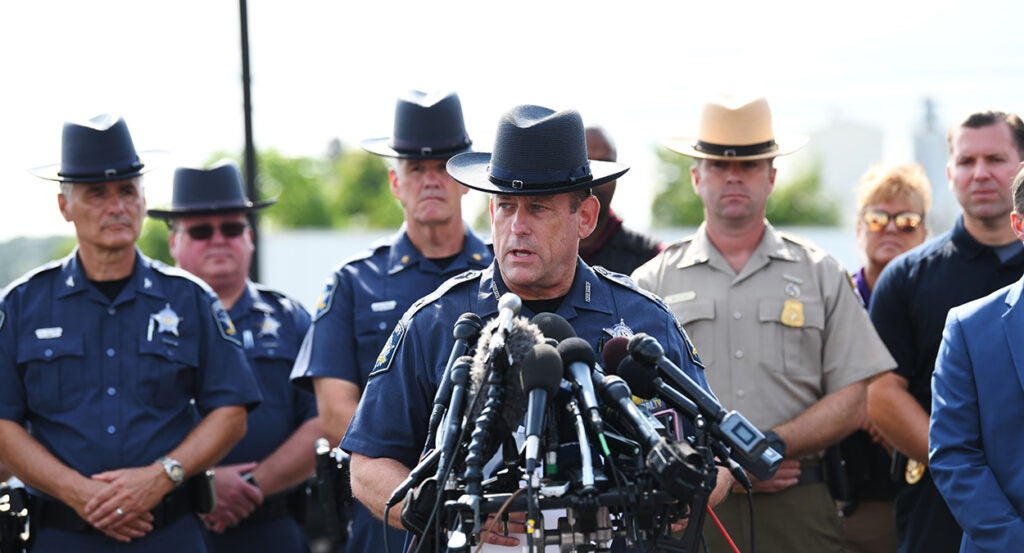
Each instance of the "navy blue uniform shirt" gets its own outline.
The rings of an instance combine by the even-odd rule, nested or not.
[[[475,312],[485,321],[496,316],[498,299],[507,290],[493,262],[488,268],[455,277],[415,304],[402,318],[381,354],[367,384],[363,397],[342,443],[343,449],[373,458],[384,457],[398,460],[412,469],[423,449],[431,406],[453,345],[452,328],[458,317],[465,312]],[[639,289],[628,276],[592,269],[579,259],[571,289],[556,312],[570,323],[578,336],[586,340],[598,351],[617,325],[626,325],[634,332],[644,332],[659,340],[667,357],[703,388],[710,391],[695,349],[665,304],[654,295]],[[519,316],[531,318],[536,315],[524,306]]]
[[[311,329],[292,373],[292,383],[311,391],[313,377],[339,378],[353,383],[363,389],[377,357],[402,314],[416,300],[432,291],[449,278],[468,270],[486,267],[493,257],[491,248],[466,226],[462,251],[445,267],[421,255],[408,237],[404,224],[395,234],[376,243],[367,251],[342,263],[329,278],[319,300]],[[380,523],[362,504],[354,502],[352,513],[352,528],[346,547],[347,553],[375,553],[382,549]],[[391,528],[393,548],[399,548],[405,532]]]
[[[226,465],[263,460],[274,452],[302,425],[317,415],[314,395],[289,385],[291,369],[304,336],[310,325],[310,315],[297,301],[260,284],[247,281],[246,290],[228,313],[236,327],[247,358],[263,396],[262,404],[247,415],[247,433],[219,464]],[[214,552],[282,551],[308,551],[309,547],[302,529],[294,517],[286,516],[264,522],[246,523],[211,536]],[[289,490],[270,498],[265,498],[265,502],[282,500]],[[305,444],[309,455],[313,455],[313,443]]]
[[[176,447],[208,412],[220,407],[238,405],[253,409],[262,397],[238,341],[238,331],[209,287],[188,273],[149,259],[137,252],[132,277],[112,302],[87,280],[75,251],[65,259],[42,266],[9,286],[0,303],[0,418],[27,426],[34,438],[62,462],[85,476],[118,468],[147,466]],[[108,537],[81,535],[80,551],[96,543],[114,544]],[[132,543],[155,552],[164,546],[160,540],[143,538]],[[167,527],[165,531],[183,525],[198,534],[200,526],[186,522]]]

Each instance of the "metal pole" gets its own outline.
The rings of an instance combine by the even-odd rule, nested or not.
[[[251,201],[255,201],[259,199],[256,183],[257,179],[257,164],[252,131],[250,71],[248,39],[247,8],[247,0],[240,0],[241,50],[244,124],[245,134],[244,165],[244,173],[247,194]],[[252,280],[259,281],[260,265],[259,253],[260,247],[259,217],[256,211],[252,211],[249,216],[253,232],[254,249],[249,275]]]

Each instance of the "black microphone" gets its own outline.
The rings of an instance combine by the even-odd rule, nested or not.
[[[643,365],[631,357],[627,356],[620,363],[617,374],[625,380],[636,396],[645,399],[660,397],[677,409],[686,413],[692,418],[699,416],[699,411],[695,403],[667,384],[658,376],[654,367]],[[720,440],[714,440],[712,444],[712,450],[729,469],[735,478],[749,490],[751,486],[749,479],[739,464],[729,456]],[[779,466],[769,467],[772,475],[777,470]],[[716,432],[717,428],[712,427],[712,431]],[[753,469],[751,472],[757,474]]]
[[[604,443],[603,430],[603,423],[594,389],[593,378],[595,359],[594,350],[586,340],[575,336],[564,339],[560,342],[557,349],[564,367],[565,377],[569,380],[576,395],[580,397],[582,406],[593,429],[600,437],[599,439]]]
[[[457,359],[452,369],[450,377],[452,388],[450,406],[446,409],[445,425],[440,438],[440,446],[437,450],[441,452],[437,467],[437,474],[439,483],[451,464],[451,460],[455,453],[458,439],[461,430],[462,418],[468,392],[469,377],[473,362],[473,358],[465,355]]]
[[[660,442],[661,438],[653,426],[640,412],[632,400],[632,392],[622,378],[614,375],[606,375],[601,380],[598,390],[605,403],[610,406],[620,415],[626,418],[633,430],[648,452]]]
[[[567,320],[559,315],[549,312],[543,312],[534,316],[530,321],[538,327],[545,337],[555,340],[555,345],[567,338],[576,336],[575,330]]]
[[[685,373],[665,356],[663,349],[656,339],[644,333],[638,333],[630,341],[628,348],[631,356],[642,363],[653,365],[696,405],[701,414],[717,429],[720,436],[740,458],[740,463],[762,480],[770,479],[780,465],[782,458],[780,454],[770,447],[764,435],[741,414],[736,411],[727,412],[711,394],[699,386]]]
[[[539,453],[540,436],[543,424],[544,413],[547,403],[557,392],[561,381],[562,363],[558,352],[548,344],[542,343],[534,346],[521,362],[520,381],[522,390],[528,394],[528,399],[525,424],[526,438],[525,448],[526,458],[526,473],[539,485],[539,475],[537,464]]]
[[[428,420],[427,433],[424,448],[429,449],[434,447],[435,435],[438,427],[451,399],[452,387],[451,371],[454,364],[459,357],[467,354],[475,343],[483,326],[482,320],[476,313],[466,312],[459,317],[453,328],[453,334],[455,341],[434,399],[432,411]]]

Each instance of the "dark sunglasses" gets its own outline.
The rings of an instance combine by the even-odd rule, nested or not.
[[[923,220],[920,214],[912,212],[904,212],[893,214],[880,210],[867,210],[862,215],[862,219],[867,225],[869,230],[873,232],[881,232],[886,228],[890,220],[894,222],[896,229],[905,233],[911,233],[915,231]]]
[[[211,223],[205,223],[189,227],[185,230],[192,240],[203,241],[212,238],[215,228]],[[234,221],[222,222],[219,226],[221,235],[227,238],[234,238],[242,235],[248,227],[247,223]]]

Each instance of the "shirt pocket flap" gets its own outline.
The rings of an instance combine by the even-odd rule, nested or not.
[[[672,310],[675,314],[679,322],[685,327],[692,322],[704,320],[715,320],[715,303],[713,299],[695,299],[689,301],[676,303],[672,305]]]
[[[154,336],[152,340],[148,340],[143,336],[139,344],[139,353],[143,355],[153,355],[167,360],[173,363],[194,367],[198,366],[198,355],[197,344],[194,344],[194,340],[183,340],[161,336]]]
[[[66,357],[84,357],[84,339],[80,336],[66,336],[55,340],[42,340],[34,338],[23,340],[18,349],[17,363],[22,363],[42,361],[47,362]]]
[[[804,327],[823,330],[825,321],[824,309],[820,303],[790,298],[788,299],[764,299],[759,302],[758,315],[759,321],[763,323],[770,322],[785,324],[784,319],[793,321],[786,326],[796,327]]]

